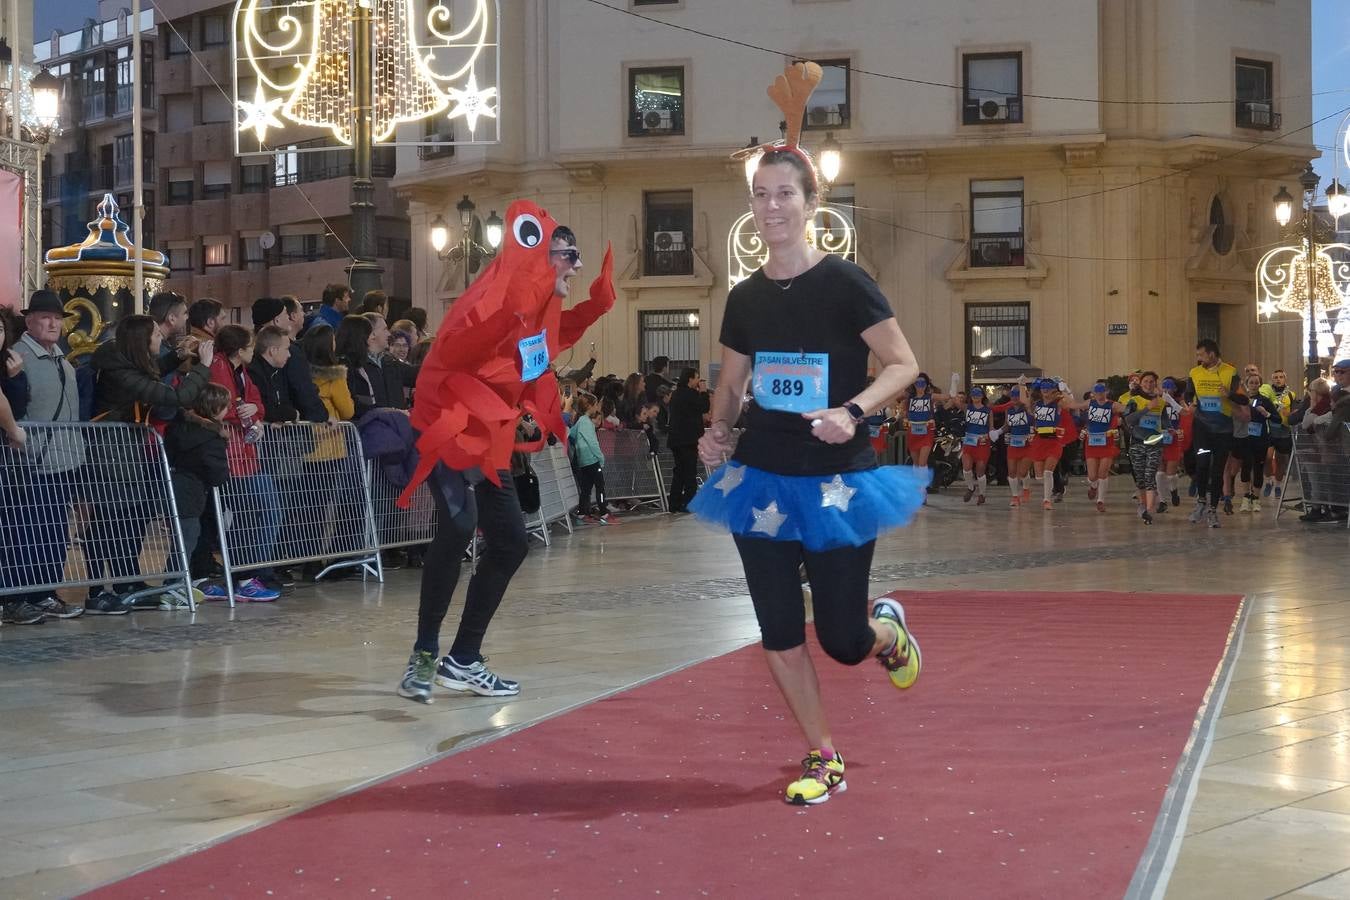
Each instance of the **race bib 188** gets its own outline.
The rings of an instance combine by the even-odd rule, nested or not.
[[[762,408],[786,412],[805,413],[828,407],[829,356],[823,353],[797,353],[757,352],[755,356],[752,389],[756,403]]]

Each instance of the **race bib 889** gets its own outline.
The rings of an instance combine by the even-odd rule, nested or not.
[[[763,408],[786,412],[805,413],[828,407],[829,356],[823,353],[800,353],[756,352],[754,360],[752,391],[756,403]]]

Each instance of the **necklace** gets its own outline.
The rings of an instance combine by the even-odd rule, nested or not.
[[[769,279],[783,291],[789,290],[797,276],[795,275],[788,279],[786,285],[777,279]]]

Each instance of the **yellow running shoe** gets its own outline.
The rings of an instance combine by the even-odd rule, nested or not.
[[[825,759],[819,750],[811,750],[807,757],[802,760],[803,773],[801,778],[788,785],[785,794],[785,801],[794,805],[814,805],[826,802],[833,793],[846,791],[847,787],[844,777],[844,761],[841,754],[835,751],[831,759]]]
[[[920,648],[917,641],[907,628],[903,606],[890,598],[884,597],[876,600],[871,611],[873,616],[888,623],[896,630],[897,640],[890,653],[878,655],[878,659],[888,672],[891,681],[898,689],[906,689],[912,686],[919,676],[922,665]]]

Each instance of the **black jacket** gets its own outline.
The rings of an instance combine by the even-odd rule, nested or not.
[[[289,358],[283,370],[291,401],[298,412],[301,420],[318,423],[329,421],[328,412],[321,399],[314,381],[310,364],[299,344],[293,341]]]
[[[169,423],[164,439],[166,454],[171,466],[175,471],[196,476],[207,489],[221,486],[230,478],[227,457],[227,441],[219,425],[202,419],[194,414],[188,414]]]
[[[111,341],[102,345],[94,352],[90,365],[97,375],[94,410],[96,415],[104,414],[104,421],[134,421],[136,404],[140,404],[143,421],[153,407],[190,408],[203,388],[210,380],[209,371],[198,363],[185,372],[176,387],[166,383],[138,368]]]
[[[691,446],[697,444],[704,432],[703,417],[710,409],[710,394],[699,391],[685,384],[677,386],[670,402],[668,446],[672,447]]]
[[[299,417],[298,410],[293,402],[289,382],[283,369],[275,368],[256,352],[248,367],[248,373],[260,391],[263,400],[264,412],[264,421],[271,423],[284,423],[297,421]]]
[[[367,357],[355,366],[355,360],[347,360],[348,371],[347,376],[348,384],[355,406],[355,418],[359,419],[373,408],[408,409],[404,388],[413,387],[413,370],[411,366],[386,356],[379,365]]]
[[[659,402],[659,389],[661,385],[674,387],[674,383],[672,382],[663,375],[655,373],[649,373],[644,378],[645,398],[647,402]]]

